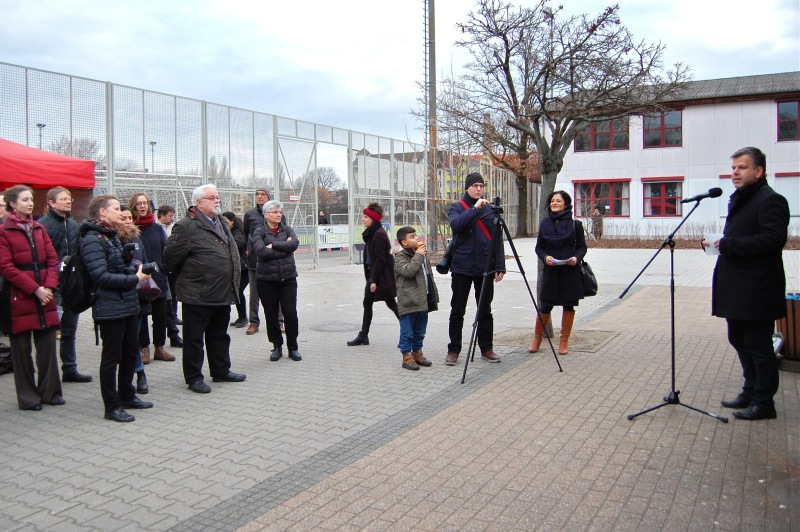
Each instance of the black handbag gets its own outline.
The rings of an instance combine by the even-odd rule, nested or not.
[[[598,285],[596,277],[588,262],[582,260],[580,263],[580,269],[582,278],[584,293],[584,297],[596,296],[598,289]]]
[[[598,289],[598,285],[596,277],[590,265],[586,261],[581,259],[578,265],[580,269],[584,293],[584,297],[596,296]],[[575,235],[574,246],[575,251],[577,251],[577,238]],[[577,225],[574,221],[575,226],[574,226],[577,231]],[[580,228],[583,228],[582,223]]]

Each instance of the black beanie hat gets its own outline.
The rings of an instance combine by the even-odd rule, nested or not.
[[[473,172],[468,174],[465,181],[465,189],[467,189],[474,184],[477,183],[485,184],[484,180],[479,172]]]

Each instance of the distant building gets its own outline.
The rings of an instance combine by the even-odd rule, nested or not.
[[[791,215],[790,234],[800,235],[800,72],[785,73],[690,82],[680,96],[666,103],[670,110],[641,117],[608,121],[594,121],[587,132],[577,137],[566,157],[555,188],[573,192],[576,216],[589,217],[595,207],[605,215],[604,238],[637,234],[641,236],[666,236],[692,204],[681,205],[681,199],[703,193],[714,187],[723,188],[723,195],[715,199],[705,199],[686,224],[691,234],[700,231],[720,232],[727,212],[728,197],[734,190],[730,180],[730,155],[740,147],[755,146],[766,152],[768,183],[788,199]]]

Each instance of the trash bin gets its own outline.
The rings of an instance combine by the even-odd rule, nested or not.
[[[800,293],[790,293],[786,295],[787,313],[786,317],[776,321],[777,330],[783,337],[783,344],[780,350],[781,358],[781,369],[787,369],[791,371],[796,371],[800,370]]]
[[[362,255],[364,250],[365,250],[366,244],[364,243],[356,243],[355,245],[355,249],[357,250],[359,255],[358,264],[362,264],[363,262],[362,258],[363,259]]]

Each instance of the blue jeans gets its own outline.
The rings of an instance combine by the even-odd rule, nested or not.
[[[142,359],[141,350],[139,347],[137,342],[137,352],[136,359],[134,367],[134,371],[137,373],[144,370],[144,365]],[[141,331],[141,326],[144,319],[144,315],[140,312],[137,316],[136,323],[137,331]]]
[[[399,346],[401,353],[407,353],[414,350],[421,350],[426,332],[428,320],[428,312],[424,312],[420,311],[403,315],[399,317],[400,327],[400,333]]]

